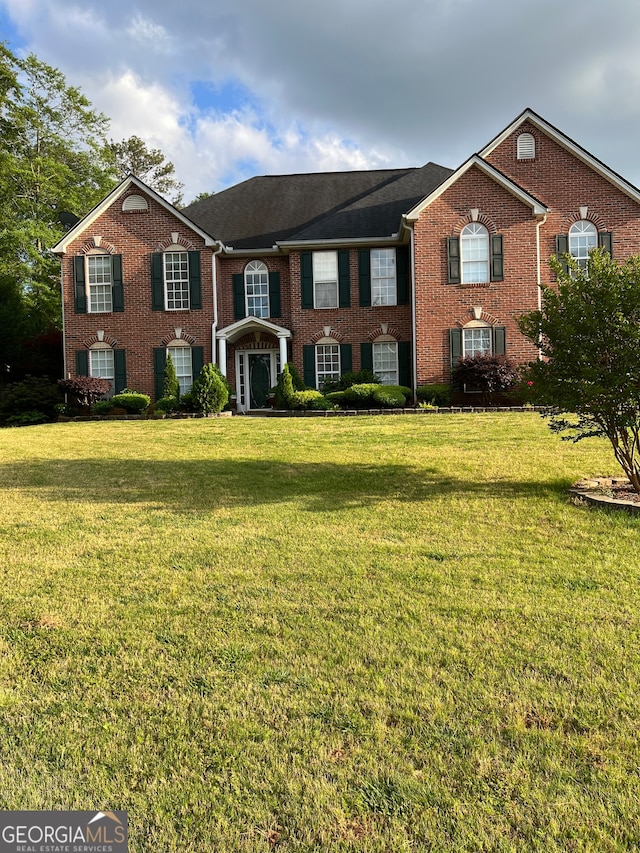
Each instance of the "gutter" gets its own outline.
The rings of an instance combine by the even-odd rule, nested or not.
[[[216,259],[217,255],[221,253],[224,247],[220,241],[212,252],[212,287],[213,295],[214,317],[211,330],[211,358],[212,364],[217,364],[216,341],[216,334],[218,323],[217,287],[217,266]]]

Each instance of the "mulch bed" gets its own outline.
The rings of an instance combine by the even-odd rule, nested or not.
[[[607,477],[595,477],[582,480],[575,484],[571,490],[572,495],[586,499],[589,503],[623,509],[633,512],[640,513],[640,494],[635,491],[627,478]]]

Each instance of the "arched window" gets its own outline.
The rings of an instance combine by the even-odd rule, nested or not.
[[[588,264],[589,254],[591,250],[597,247],[598,243],[598,235],[597,230],[594,224],[586,220],[579,220],[572,225],[569,230],[569,252],[576,260],[582,269],[586,269]]]
[[[261,261],[250,261],[245,268],[245,283],[246,315],[261,318],[267,318],[270,316],[269,309],[269,279],[268,270],[265,264]]]
[[[462,283],[482,283],[489,282],[489,237],[487,229],[481,224],[477,222],[471,222],[463,228],[460,237],[460,246]]]
[[[521,133],[517,139],[517,160],[535,159],[535,139],[531,133]]]

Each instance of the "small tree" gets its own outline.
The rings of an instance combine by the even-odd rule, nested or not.
[[[615,263],[604,250],[594,250],[590,256],[587,269],[582,269],[566,255],[567,272],[555,258],[551,264],[558,281],[558,289],[544,288],[541,310],[523,315],[519,321],[521,332],[539,347],[543,358],[529,366],[525,379],[530,382],[535,401],[547,406],[552,431],[568,433],[562,438],[575,441],[594,436],[605,437],[611,444],[615,457],[636,491],[640,493],[640,256],[630,258],[623,265]]]
[[[292,408],[292,402],[295,389],[290,364],[286,363],[283,368],[278,379],[274,397],[274,404],[276,409],[284,410]]]
[[[180,392],[178,379],[172,359],[171,354],[167,353],[164,371],[163,392],[161,397],[165,398],[175,397],[178,401]]]
[[[191,395],[197,411],[206,414],[221,412],[227,403],[229,398],[228,388],[218,367],[212,364],[205,364],[193,385],[191,391]]]
[[[63,393],[67,394],[82,408],[89,409],[91,405],[111,390],[111,382],[107,379],[84,376],[80,376],[67,379],[58,380],[58,386]]]
[[[453,372],[455,383],[461,387],[467,386],[481,393],[483,405],[492,405],[494,394],[505,392],[513,386],[517,377],[517,371],[515,366],[505,355],[477,355],[461,358]]]

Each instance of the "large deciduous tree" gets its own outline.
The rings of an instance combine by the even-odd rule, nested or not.
[[[120,179],[124,179],[129,174],[133,174],[157,192],[164,196],[172,194],[169,200],[175,207],[180,207],[183,202],[182,188],[183,184],[176,180],[174,163],[166,160],[161,150],[157,149],[149,149],[144,141],[139,137],[134,135],[120,142],[110,141],[107,147],[107,153]]]
[[[596,436],[605,437],[611,444],[615,457],[636,491],[640,493],[640,256],[633,257],[622,264],[615,263],[603,249],[591,252],[587,268],[582,269],[568,257],[568,272],[555,259],[552,264],[558,279],[557,289],[544,288],[541,309],[520,317],[520,329],[527,338],[539,346],[542,358],[529,366],[526,378],[531,385],[535,402],[549,407],[550,425],[554,431],[566,432],[565,438],[575,440]]]

